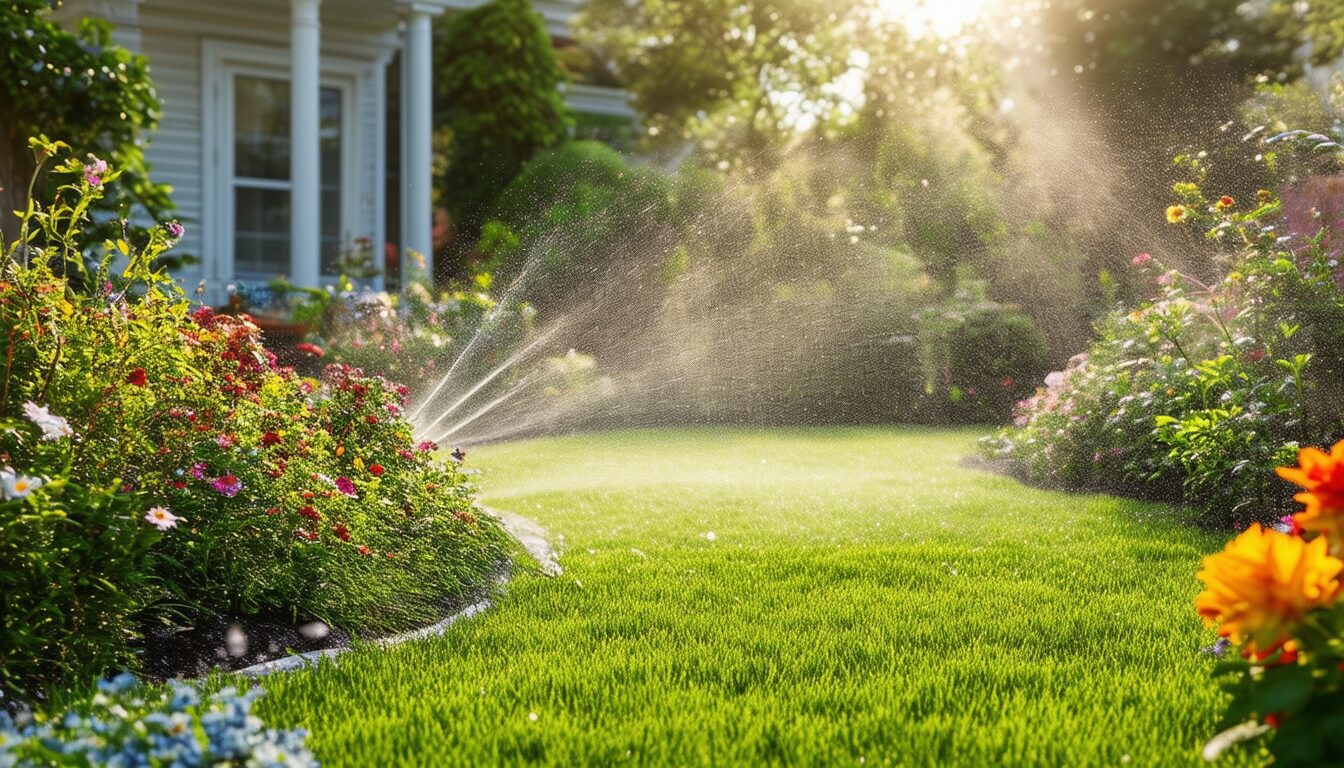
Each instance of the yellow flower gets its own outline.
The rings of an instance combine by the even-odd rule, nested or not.
[[[356,457],[353,461],[354,467],[359,470],[363,470],[365,465],[362,458]]]
[[[1173,224],[1180,223],[1185,217],[1188,211],[1186,207],[1182,205],[1174,205],[1166,208],[1166,216],[1167,222]]]
[[[1309,611],[1330,603],[1339,594],[1340,584],[1338,578],[1344,562],[1328,554],[1326,540],[1319,537],[1309,542],[1299,537],[1261,528],[1260,524],[1254,524],[1230,542],[1222,552],[1206,557],[1198,577],[1207,587],[1195,600],[1196,609],[1208,626],[1219,625],[1219,633],[1237,643],[1244,643],[1247,654],[1265,653],[1290,639],[1295,627]]]
[[[1330,538],[1332,545],[1338,547],[1344,544],[1344,439],[1335,444],[1328,454],[1316,448],[1309,447],[1299,450],[1299,467],[1281,467],[1276,470],[1280,477],[1305,489],[1293,498],[1307,506],[1305,510],[1294,515],[1294,520],[1303,530],[1321,533]]]

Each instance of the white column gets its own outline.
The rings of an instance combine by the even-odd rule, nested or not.
[[[291,131],[291,280],[295,285],[313,287],[319,285],[321,231],[320,214],[321,172],[319,139],[320,129],[320,0],[291,0],[291,81],[290,85]]]
[[[432,275],[432,204],[431,193],[432,173],[432,25],[433,7],[413,3],[407,7],[406,43],[402,58],[404,91],[401,95],[401,112],[404,142],[402,148],[403,224],[402,245],[425,256],[427,265]]]

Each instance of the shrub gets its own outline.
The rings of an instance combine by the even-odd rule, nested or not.
[[[146,244],[148,232],[123,222],[133,205],[141,206],[152,220],[162,220],[172,208],[168,186],[151,183],[144,157],[144,138],[157,127],[161,107],[149,75],[146,59],[112,43],[111,25],[97,18],[82,18],[73,34],[48,18],[53,0],[12,0],[0,7],[0,144],[0,226],[8,239],[14,238],[12,211],[24,209],[24,192],[35,171],[32,155],[26,151],[28,137],[42,132],[99,155],[123,172],[121,183],[94,202],[96,208],[109,214],[79,233],[88,245],[121,234],[123,225],[130,228],[138,245]],[[51,180],[51,189],[65,181],[59,174]]]
[[[1010,417],[1015,403],[1031,392],[1035,382],[1049,369],[1049,351],[1044,337],[1030,318],[1010,308],[999,305],[984,298],[982,286],[971,282],[960,287],[951,298],[918,313],[926,393],[929,397],[930,418],[935,421],[957,423],[1002,423]]]
[[[526,271],[526,282],[521,288],[523,296],[546,314],[559,309],[580,290],[603,280],[607,270],[632,265],[631,242],[645,242],[648,228],[663,224],[672,212],[670,180],[656,168],[631,166],[617,151],[592,140],[568,143],[535,157],[502,193],[492,213],[496,223],[486,229],[480,250],[489,257],[484,267],[502,284],[509,284]]]
[[[182,231],[174,222],[155,230],[145,250],[120,241],[105,244],[98,268],[87,271],[77,235],[89,205],[112,175],[93,181],[73,159],[58,168],[77,180],[63,187],[52,206],[34,209],[26,219],[41,247],[18,240],[0,269],[0,317],[6,362],[0,374],[0,447],[4,500],[0,507],[5,656],[0,685],[31,695],[41,688],[77,680],[124,662],[139,622],[195,611],[313,617],[354,630],[400,630],[436,617],[455,599],[485,583],[504,556],[504,536],[493,520],[475,514],[464,475],[455,462],[439,463],[433,444],[416,444],[404,414],[408,389],[347,366],[330,367],[318,381],[278,365],[251,320],[194,307],[152,262]],[[120,277],[108,270],[114,254],[128,261]],[[45,157],[60,145],[38,145]]]
[[[463,251],[473,245],[495,196],[511,181],[536,151],[560,143],[573,119],[558,86],[566,80],[542,18],[526,0],[495,0],[447,19],[437,67],[436,125],[442,125],[451,136],[448,164],[436,185],[462,239],[458,249]]]
[[[412,281],[400,295],[371,290],[345,291],[327,303],[321,322],[309,339],[316,347],[306,347],[311,355],[322,354],[327,361],[343,363],[403,382],[415,390],[434,387],[460,357],[457,372],[469,378],[485,374],[485,368],[497,365],[532,332],[535,313],[529,304],[507,299],[497,302],[488,292],[491,282],[489,275],[482,275],[468,288],[459,287],[437,292],[424,282]]]
[[[1021,405],[1016,426],[988,442],[991,451],[1011,459],[1025,473],[1038,481],[1182,498],[1204,522],[1240,527],[1253,520],[1267,521],[1281,514],[1285,505],[1267,470],[1304,443],[1321,440],[1344,425],[1338,398],[1344,325],[1344,297],[1333,273],[1334,266],[1311,232],[1282,237],[1270,223],[1279,211],[1278,202],[1266,191],[1257,205],[1244,207],[1228,196],[1208,202],[1193,183],[1175,187],[1181,201],[1167,211],[1173,223],[1204,227],[1211,239],[1245,243],[1223,279],[1207,285],[1188,275],[1165,269],[1147,253],[1134,258],[1135,266],[1155,281],[1158,295],[1135,311],[1114,313],[1101,324],[1099,340],[1067,369],[1049,376],[1046,389]]]
[[[251,712],[254,702],[264,694],[259,687],[240,692],[230,686],[205,697],[193,686],[175,682],[161,688],[137,686],[132,675],[125,673],[100,682],[96,694],[66,711],[35,717],[28,713],[17,720],[0,710],[0,765],[98,766],[143,765],[199,766],[232,765],[290,767],[318,766],[317,761],[304,745],[305,731],[266,729],[263,722]]]

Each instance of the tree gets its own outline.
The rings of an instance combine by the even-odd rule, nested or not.
[[[452,213],[455,234],[448,258],[435,261],[440,279],[464,274],[464,258],[474,244],[497,196],[538,150],[556,145],[566,137],[572,118],[559,87],[565,79],[543,21],[526,0],[494,0],[487,4],[449,18],[443,31],[442,45],[438,46],[436,122],[448,135],[448,161],[436,184],[439,200]]]
[[[771,162],[770,150],[782,146],[796,130],[826,120],[841,98],[834,89],[837,79],[852,69],[853,37],[862,26],[863,14],[859,0],[648,0],[636,3],[623,0],[590,0],[576,25],[585,41],[609,55],[655,143],[678,144],[692,138],[711,161],[759,165]]]
[[[119,183],[109,190],[98,208],[113,215],[102,217],[103,224],[86,233],[91,240],[120,232],[120,220],[130,218],[136,205],[154,219],[162,219],[172,208],[168,187],[152,183],[144,156],[143,137],[156,128],[161,109],[144,58],[111,43],[111,27],[101,20],[83,19],[74,34],[61,28],[47,17],[56,0],[9,0],[0,6],[0,228],[8,239],[18,234],[12,212],[25,204],[27,188],[34,171],[34,159],[28,147],[28,138],[42,134],[98,156],[122,172]]]

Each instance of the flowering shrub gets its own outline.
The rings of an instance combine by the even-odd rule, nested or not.
[[[1340,701],[1344,691],[1344,604],[1339,600],[1344,559],[1344,444],[1342,440],[1327,454],[1312,447],[1300,450],[1299,466],[1279,468],[1279,475],[1305,489],[1296,497],[1306,507],[1271,529],[1255,523],[1232,540],[1222,552],[1207,557],[1198,576],[1206,588],[1195,599],[1196,610],[1208,625],[1217,626],[1221,639],[1218,651],[1237,645],[1241,658],[1221,662],[1216,671],[1232,698],[1224,718],[1225,730],[1204,748],[1210,760],[1234,743],[1264,737],[1264,747],[1275,766],[1335,765],[1344,761],[1344,745],[1336,736]]]
[[[265,729],[263,722],[251,712],[253,703],[264,694],[259,687],[241,693],[230,687],[204,697],[191,685],[174,682],[163,688],[139,686],[130,674],[124,673],[99,683],[96,695],[66,712],[35,718],[28,714],[17,720],[0,710],[0,766],[35,765],[66,766],[177,766],[181,768],[223,765],[274,768],[300,768],[319,765],[304,745],[305,731]]]
[[[490,276],[481,275],[470,290],[456,289],[436,294],[423,282],[410,280],[404,292],[398,295],[373,290],[345,291],[328,302],[322,322],[302,352],[314,357],[328,356],[331,361],[342,362],[401,381],[419,390],[423,384],[433,386],[461,356],[458,372],[478,376],[504,359],[532,330],[534,313],[530,305],[496,301],[489,296]],[[463,355],[468,345],[472,345],[470,354]]]
[[[106,244],[102,263],[90,268],[69,234],[80,228],[84,209],[116,172],[71,160],[61,167],[75,179],[52,206],[32,211],[25,221],[43,232],[41,238],[20,237],[0,267],[0,324],[5,364],[0,364],[0,589],[3,613],[0,687],[28,694],[134,662],[127,649],[140,623],[196,611],[316,618],[353,630],[400,630],[439,616],[446,604],[484,582],[504,556],[503,535],[492,519],[476,515],[458,462],[440,463],[430,446],[416,446],[404,414],[408,390],[344,365],[329,368],[320,379],[306,379],[278,363],[247,316],[221,316],[194,306],[150,264],[182,233],[176,222],[160,227],[144,251],[119,241]],[[118,276],[109,269],[114,254],[128,264]],[[61,147],[38,145],[48,155]]]
[[[1166,267],[1147,253],[1134,258],[1134,268],[1152,280],[1157,295],[1134,312],[1115,312],[1099,325],[1099,339],[1064,370],[1049,375],[1044,389],[1019,405],[1014,428],[1004,430],[985,444],[993,454],[1010,458],[1019,470],[1036,481],[1067,486],[1101,488],[1185,501],[1205,522],[1243,527],[1249,521],[1271,522],[1286,510],[1268,469],[1288,459],[1300,444],[1319,441],[1344,426],[1338,393],[1344,364],[1344,294],[1333,278],[1334,262],[1316,246],[1314,233],[1283,235],[1274,225],[1280,204],[1266,191],[1253,206],[1242,206],[1229,196],[1207,201],[1193,184],[1176,185],[1181,202],[1167,210],[1167,219],[1182,226],[1203,226],[1209,238],[1242,245],[1223,278],[1210,284]]]

